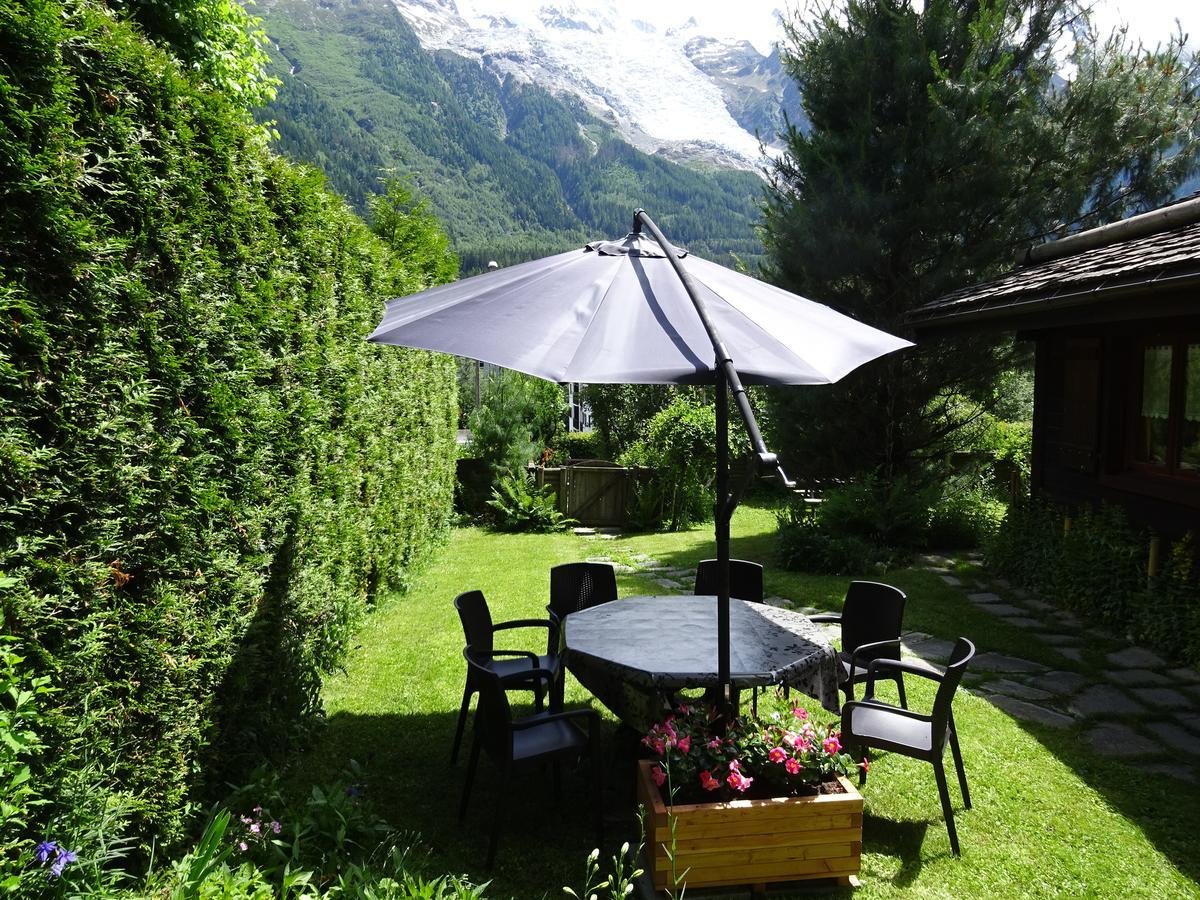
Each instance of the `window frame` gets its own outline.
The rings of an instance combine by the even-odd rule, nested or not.
[[[1200,345],[1200,331],[1170,334],[1152,334],[1134,341],[1132,362],[1134,389],[1131,393],[1128,405],[1128,439],[1126,443],[1126,469],[1158,478],[1170,479],[1190,484],[1200,483],[1200,469],[1185,469],[1181,467],[1183,418],[1185,406],[1187,352],[1189,345]],[[1145,353],[1150,346],[1170,345],[1172,352],[1169,388],[1165,465],[1137,460],[1138,444],[1145,374]]]

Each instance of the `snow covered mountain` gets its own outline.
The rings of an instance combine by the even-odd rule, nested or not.
[[[611,0],[564,0],[560,2],[519,4],[508,0],[392,0],[428,50],[448,50],[476,61],[502,78],[513,77],[559,94],[566,93],[579,97],[594,115],[615,125],[631,145],[681,161],[698,161],[740,168],[756,168],[761,161],[758,133],[771,147],[782,124],[785,105],[794,121],[800,117],[795,88],[781,71],[777,49],[766,57],[750,43],[701,35],[694,19],[666,28],[629,14],[630,5]]]

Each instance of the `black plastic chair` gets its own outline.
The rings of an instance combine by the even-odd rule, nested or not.
[[[494,649],[494,636],[496,632],[509,629],[531,627],[553,628],[552,622],[540,619],[522,619],[493,624],[488,605],[482,591],[474,590],[459,595],[453,601],[463,626],[466,645],[497,674],[504,677],[513,676],[507,683],[511,689],[534,691],[536,708],[541,709],[545,685],[533,672],[542,668],[558,674],[559,664],[557,654],[539,655],[529,651]],[[469,665],[451,755],[451,765],[456,763],[472,698],[480,689]]]
[[[818,614],[810,617],[812,622],[836,622],[841,624],[842,648],[839,654],[839,687],[845,692],[847,700],[854,700],[854,684],[864,682],[867,676],[867,664],[874,659],[901,659],[900,638],[906,595],[895,587],[877,582],[855,581],[849,585],[841,613]],[[908,707],[901,671],[879,676],[895,682],[902,707]]]
[[[873,747],[929,762],[933,765],[953,855],[959,856],[959,844],[942,760],[946,743],[950,744],[965,808],[971,809],[970,797],[952,713],[952,701],[964,671],[976,652],[971,641],[960,637],[954,647],[944,675],[923,663],[880,658],[868,663],[864,700],[847,702],[842,709],[842,741],[847,747],[860,748]],[[939,682],[931,714],[925,715],[874,700],[874,686],[878,673],[888,670],[900,670]],[[865,768],[860,775],[860,784],[866,782]]]
[[[597,847],[603,845],[602,794],[602,769],[599,748],[599,716],[591,709],[536,713],[524,719],[513,721],[506,690],[529,676],[528,671],[500,676],[486,656],[482,657],[464,649],[470,673],[478,687],[480,696],[474,721],[471,753],[459,810],[459,822],[465,817],[481,750],[487,753],[499,770],[496,780],[499,796],[490,812],[491,824],[486,865],[491,868],[495,858],[501,824],[506,817],[507,802],[510,798],[509,779],[513,770],[548,761],[552,766],[555,801],[561,801],[561,760],[590,757],[593,813],[595,818]],[[558,673],[545,668],[534,670],[533,675],[548,685]],[[586,732],[578,725],[586,721]]]
[[[546,606],[552,626],[548,636],[547,653],[557,655],[561,650],[561,621],[571,613],[616,600],[617,588],[614,567],[607,563],[576,562],[558,565],[550,569],[550,603]],[[552,709],[562,705],[564,691],[563,674],[560,670],[559,676],[550,687]]]
[[[730,596],[744,601],[762,603],[764,599],[763,565],[757,563],[738,559],[730,559],[729,564]],[[696,595],[717,595],[719,587],[719,571],[718,560],[709,559],[700,561],[697,567],[694,591]]]

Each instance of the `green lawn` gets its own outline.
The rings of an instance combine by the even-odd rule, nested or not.
[[[433,866],[491,883],[490,896],[529,900],[561,897],[561,884],[579,885],[585,857],[593,843],[581,774],[567,780],[564,804],[556,810],[536,771],[521,778],[493,873],[484,870],[485,830],[493,809],[489,764],[484,760],[467,822],[460,828],[455,814],[466,763],[450,768],[448,757],[463,680],[462,634],[451,600],[470,587],[484,590],[497,620],[544,615],[550,566],[595,555],[645,553],[669,565],[689,566],[713,553],[711,530],[706,526],[679,534],[635,535],[612,541],[566,535],[504,535],[473,528],[459,529],[407,595],[395,597],[364,628],[344,673],[330,680],[324,693],[329,722],[316,747],[296,767],[295,784],[332,778],[351,758],[363,765],[364,790],[395,825],[419,834],[432,849]],[[961,691],[954,706],[975,809],[964,811],[953,786],[963,857],[952,858],[929,765],[877,753],[867,783],[861,897],[1011,897],[1015,896],[1200,897],[1200,790],[1184,782],[1148,774],[1091,753],[1074,729],[1063,732],[1019,723],[972,694]],[[1062,664],[1019,630],[975,609],[960,592],[926,571],[902,569],[883,578],[907,591],[906,627],[946,638],[967,635],[980,647]],[[848,578],[807,576],[771,569],[774,521],[769,509],[743,508],[734,520],[733,555],[768,562],[767,590],[813,606],[837,609]],[[631,746],[614,738],[608,741],[610,772],[606,801],[610,843],[634,836]],[[639,576],[620,576],[621,594],[663,592]],[[909,691],[915,705],[928,704],[932,693],[915,678]],[[568,703],[587,704],[591,699],[568,677]]]

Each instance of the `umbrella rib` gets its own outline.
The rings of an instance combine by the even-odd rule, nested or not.
[[[606,286],[603,294],[595,306],[582,333],[581,337],[571,358],[563,368],[563,378],[561,384],[574,380],[567,376],[583,348],[584,342],[601,309],[607,300],[619,275],[619,270]]]

